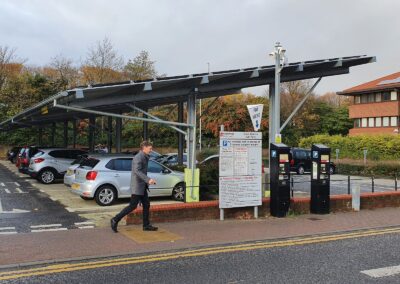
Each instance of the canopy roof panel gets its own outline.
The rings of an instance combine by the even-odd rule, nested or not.
[[[122,82],[106,84],[98,84],[90,86],[82,86],[59,93],[25,110],[11,118],[0,123],[0,128],[4,130],[16,128],[47,124],[54,122],[70,120],[76,118],[88,118],[88,113],[69,111],[54,107],[55,100],[59,104],[88,109],[105,111],[113,113],[131,112],[131,108],[126,104],[133,104],[141,108],[150,108],[156,106],[187,101],[188,95],[196,93],[198,99],[235,94],[243,88],[274,84],[275,65],[266,66],[220,71],[216,72],[157,78],[147,80]],[[285,82],[345,74],[349,73],[349,67],[375,62],[375,57],[363,55],[290,63],[285,65],[281,72],[281,82]]]

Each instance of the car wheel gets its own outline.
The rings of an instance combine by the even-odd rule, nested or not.
[[[331,166],[329,168],[329,174],[331,175],[335,174],[335,167]]]
[[[185,192],[184,185],[183,183],[178,183],[174,188],[172,192],[172,196],[174,200],[179,201],[184,201],[185,196]]]
[[[297,170],[297,172],[299,175],[303,175],[305,171],[304,167],[303,166],[299,166]]]
[[[112,205],[115,201],[117,197],[117,195],[116,191],[114,187],[109,185],[106,185],[102,186],[96,191],[95,198],[96,203],[101,206],[108,206]]]
[[[45,169],[41,171],[40,170],[38,177],[38,179],[41,183],[46,184],[50,184],[54,182],[56,173],[55,172],[54,170],[50,169]]]

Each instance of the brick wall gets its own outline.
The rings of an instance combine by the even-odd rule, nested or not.
[[[359,104],[354,104],[349,106],[349,118],[355,118],[372,117],[395,116],[399,116],[399,101],[390,101],[388,102],[371,103]]]
[[[219,219],[219,206],[218,201],[204,201],[197,203],[188,203],[172,204],[156,205],[151,207],[151,221],[155,223],[168,222],[191,221],[196,220]],[[388,207],[400,207],[400,192],[391,192],[377,193],[361,194],[360,209],[370,209]],[[345,212],[352,211],[351,195],[339,195],[335,196],[331,196],[331,212]],[[253,207],[242,208],[224,209],[225,218],[248,219],[253,218]],[[290,209],[294,214],[309,214],[310,198],[292,198]],[[142,209],[140,207],[127,216],[127,224],[141,224],[142,220]],[[269,216],[270,206],[270,202],[269,198],[264,198],[262,204],[259,208],[259,217],[264,217]]]
[[[393,131],[398,128],[396,127],[386,127],[372,128],[374,127],[368,128],[363,128],[359,127],[361,128],[354,128],[349,130],[349,135],[351,136],[369,134],[398,134]]]

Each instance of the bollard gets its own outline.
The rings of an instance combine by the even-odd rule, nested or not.
[[[356,186],[352,188],[352,209],[355,211],[360,211],[360,185],[356,185]]]
[[[350,185],[350,176],[348,176],[348,194],[350,195],[351,186]]]
[[[372,193],[374,193],[374,178],[372,175]]]
[[[395,191],[397,191],[397,185],[398,187],[397,182],[397,174],[395,174]]]

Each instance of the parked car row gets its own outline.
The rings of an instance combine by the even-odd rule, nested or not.
[[[119,198],[123,198],[130,197],[131,166],[133,157],[137,152],[126,154],[90,154],[86,151],[77,149],[59,148],[52,148],[33,146],[15,147],[8,152],[8,158],[11,162],[15,163],[21,173],[27,174],[44,184],[49,184],[53,183],[58,179],[63,179],[65,185],[69,187],[71,192],[80,196],[84,199],[94,199],[100,206],[108,206],[112,204]],[[157,184],[149,187],[149,196],[171,196],[174,200],[184,201],[184,173],[173,171],[167,167],[153,160],[161,155],[154,151],[151,156],[148,167],[148,175],[157,181]]]

